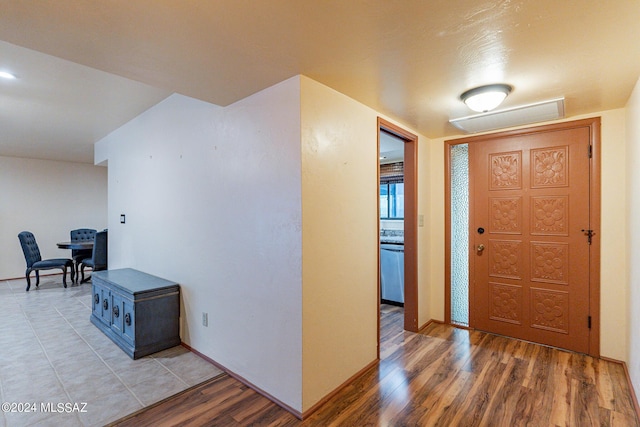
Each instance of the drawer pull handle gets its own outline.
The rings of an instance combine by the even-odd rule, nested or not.
[[[100,300],[99,294],[96,293],[94,296],[94,301],[97,306],[99,304],[99,300]]]
[[[125,322],[127,326],[130,326],[131,324],[131,317],[130,313],[126,313],[125,316]]]
[[[103,308],[104,310],[108,310],[109,304],[108,305],[108,301],[109,300],[105,299],[103,301]]]
[[[113,311],[114,317],[118,318],[119,316],[119,308],[116,304],[114,307],[113,305]]]

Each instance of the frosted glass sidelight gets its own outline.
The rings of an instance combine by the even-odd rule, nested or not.
[[[451,306],[451,323],[467,326],[469,325],[469,267],[468,263],[469,251],[469,171],[468,144],[452,145],[450,149],[451,173]]]

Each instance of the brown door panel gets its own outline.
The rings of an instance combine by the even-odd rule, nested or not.
[[[589,245],[584,230],[589,228],[590,161],[589,156],[590,133],[588,126],[498,137],[469,144],[470,182],[470,209],[471,326],[486,331],[581,352],[589,353]]]

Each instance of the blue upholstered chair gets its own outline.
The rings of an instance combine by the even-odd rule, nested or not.
[[[95,233],[94,244],[91,258],[85,258],[80,263],[81,283],[85,282],[85,278],[84,271],[85,267],[90,267],[94,271],[106,270],[108,267],[108,232],[106,230]]]
[[[96,229],[83,228],[72,230],[70,232],[70,238],[71,242],[93,241],[96,233]],[[82,260],[88,258],[92,257],[92,250],[73,249],[71,255],[74,262],[75,274],[78,275],[79,273],[79,265]]]
[[[26,291],[30,290],[30,275],[33,270],[36,274],[36,287],[39,286],[39,270],[62,269],[63,273],[63,284],[66,289],[67,286],[66,281],[67,267],[71,268],[71,280],[74,281],[74,269],[72,260],[63,258],[42,260],[38,245],[34,236],[31,232],[23,231],[18,236],[25,258],[27,267],[25,272],[27,284]]]

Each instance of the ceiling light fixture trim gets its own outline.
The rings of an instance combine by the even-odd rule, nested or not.
[[[499,106],[507,96],[513,89],[512,86],[505,84],[491,84],[478,87],[468,90],[461,94],[460,98],[471,110],[478,112],[487,112],[492,110]]]
[[[514,107],[506,109],[448,120],[451,124],[466,133],[475,133],[524,125],[534,123],[559,119],[564,118],[564,97],[560,97],[531,104]]]

